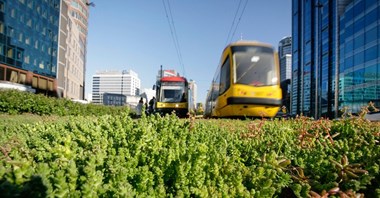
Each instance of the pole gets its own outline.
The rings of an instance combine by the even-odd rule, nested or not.
[[[319,88],[320,76],[319,71],[321,67],[322,63],[321,58],[322,53],[320,52],[322,51],[321,48],[322,48],[321,43],[321,19],[321,13],[320,9],[323,8],[323,4],[322,4],[318,1],[316,5],[314,6],[316,7],[318,11],[317,14],[317,24],[318,28],[317,39],[318,44],[317,47],[317,54],[315,68],[315,104],[314,106],[315,110],[314,114],[314,118],[317,119],[321,116],[319,116],[320,111],[318,107],[319,107],[320,100],[319,99],[319,92],[320,86]]]
[[[160,67],[160,80],[163,76],[163,73],[162,64]]]

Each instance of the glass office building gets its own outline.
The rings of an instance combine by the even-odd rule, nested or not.
[[[378,0],[293,0],[292,9],[292,20],[293,24],[292,31],[292,82],[291,113],[315,117],[337,117],[340,109],[347,106],[354,113],[358,112],[362,106],[367,105],[369,101],[377,102],[379,98],[378,79],[378,69],[380,61],[379,44],[380,28],[379,23],[380,9]]]
[[[60,4],[60,0],[0,0],[0,83],[6,83],[17,84],[23,86],[30,87],[36,91],[50,95],[56,94],[57,58],[58,35]]]
[[[291,76],[292,72],[291,71],[292,67],[291,63],[292,59],[292,48],[291,43],[292,45],[292,41],[291,37],[284,37],[279,43],[278,51],[280,67],[280,78],[282,93],[282,104],[286,107],[287,111],[290,109],[290,94],[291,86],[290,88]]]
[[[339,63],[339,108],[347,107],[354,112],[360,111],[361,107],[366,106],[370,100],[374,102],[379,106],[380,92],[380,39],[380,5],[378,0],[355,0],[346,5],[344,9],[340,10],[339,27]]]

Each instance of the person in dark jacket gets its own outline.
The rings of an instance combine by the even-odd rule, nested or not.
[[[149,102],[149,112],[152,113],[154,112],[154,108],[156,101],[156,99],[153,95],[153,97]]]

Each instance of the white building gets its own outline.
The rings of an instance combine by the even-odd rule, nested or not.
[[[140,96],[141,82],[137,74],[131,70],[124,70],[122,71],[105,71],[97,72],[94,76],[93,74],[92,101],[93,103],[102,104],[103,98],[103,93],[110,93],[123,95],[128,96]]]
[[[191,91],[191,94],[193,94],[189,97],[193,98],[191,100],[192,104],[191,109],[196,109],[197,97],[197,83],[196,85],[195,81],[191,80],[189,80],[189,87]]]

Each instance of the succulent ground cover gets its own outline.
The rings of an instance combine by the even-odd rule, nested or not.
[[[346,116],[339,120],[313,120],[303,116],[292,119],[257,120],[209,119],[180,119],[175,116],[144,115],[138,119],[134,119],[127,109],[116,113],[93,115],[51,115],[37,116],[33,114],[11,115],[1,113],[0,134],[0,197],[170,197],[380,197],[380,176],[379,172],[380,158],[380,123],[370,122],[361,115],[357,117]],[[20,121],[15,122],[13,116]]]

